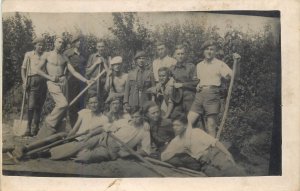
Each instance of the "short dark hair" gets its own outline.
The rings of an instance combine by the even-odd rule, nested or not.
[[[188,123],[188,120],[186,116],[181,114],[177,115],[174,119],[173,117],[172,122],[177,121],[179,121],[185,125],[189,124]]]
[[[143,107],[143,111],[145,114],[148,113],[149,109],[152,107],[159,106],[153,101],[147,101],[144,105]]]
[[[138,106],[132,106],[131,108],[130,106],[129,114],[132,115],[135,113],[140,113],[138,114],[143,115],[143,113],[142,109]]]
[[[165,67],[161,67],[160,69],[159,67],[158,73],[163,71],[167,73],[169,76],[170,74],[170,72],[169,68]]]
[[[186,46],[183,45],[183,44],[179,44],[175,46],[175,51],[174,52],[178,50],[179,50],[183,49],[186,53]]]

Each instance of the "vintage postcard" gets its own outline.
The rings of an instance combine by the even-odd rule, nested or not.
[[[244,1],[225,3],[204,1],[201,5],[195,1],[138,2],[134,1],[99,2],[57,1],[51,2],[31,1],[3,1],[2,14],[2,189],[7,190],[159,190],[198,189],[215,190],[252,190],[258,187],[262,190],[299,190],[299,136],[299,105],[295,101],[299,91],[299,54],[299,20],[287,22],[287,18],[299,16],[299,3],[291,0],[288,5],[296,9],[290,10],[279,3],[253,3]]]

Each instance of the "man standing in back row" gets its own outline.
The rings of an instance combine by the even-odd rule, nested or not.
[[[82,75],[86,74],[85,73],[85,69],[84,65],[86,61],[85,57],[84,57],[80,51],[81,44],[82,40],[82,36],[80,35],[75,35],[72,41],[72,48],[69,49],[64,52],[64,54],[69,60],[75,70]],[[79,80],[74,76],[68,74],[68,83],[67,94],[68,102],[70,102],[83,90],[85,85]],[[70,124],[72,128],[75,124],[77,120],[79,111],[84,108],[84,97],[81,97],[80,99],[69,108],[69,112]]]
[[[55,106],[51,113],[46,117],[45,126],[41,128],[38,134],[38,138],[43,138],[56,133],[56,129],[58,124],[63,117],[68,106],[68,102],[64,94],[66,93],[66,87],[67,79],[65,73],[66,69],[74,76],[81,81],[88,84],[92,82],[86,79],[79,73],[74,69],[70,62],[68,58],[62,54],[63,47],[62,49],[63,39],[60,37],[56,37],[54,44],[54,50],[49,52],[44,53],[40,62],[37,68],[37,73],[48,80],[47,83],[48,90],[53,99],[55,103]],[[45,67],[47,72],[45,72],[41,69]]]
[[[188,115],[188,120],[191,127],[200,115],[204,114],[206,117],[206,130],[211,136],[216,137],[217,127],[217,116],[220,111],[220,94],[221,78],[229,79],[234,75],[231,69],[222,61],[216,58],[215,59],[217,48],[216,42],[209,40],[204,43],[201,50],[204,50],[204,55],[205,59],[197,65],[197,77],[200,81],[197,86],[197,93],[194,101],[190,111]],[[236,53],[233,54],[233,59],[236,64],[238,61],[241,57]],[[239,70],[239,65],[237,65],[237,70]]]
[[[127,81],[125,86],[124,101],[124,105],[125,109],[129,109],[129,107],[133,107],[137,106],[142,107],[146,101],[150,101],[151,99],[151,94],[147,93],[147,89],[156,85],[155,84],[153,73],[150,70],[146,68],[145,63],[146,65],[146,53],[143,51],[138,51],[135,56],[134,59],[136,63],[136,67],[133,71],[129,72]]]
[[[159,80],[158,70],[163,67],[169,68],[174,65],[175,65],[177,61],[173,58],[168,55],[167,53],[167,49],[165,44],[161,42],[157,42],[156,44],[156,48],[158,56],[158,58],[153,61],[153,71],[154,77],[156,82],[160,81]]]
[[[96,76],[104,70],[108,71],[109,66],[108,63],[107,59],[105,57],[105,42],[103,41],[98,41],[96,45],[97,52],[93,54],[91,54],[88,60],[86,67],[86,77],[89,79],[95,78]],[[105,101],[106,97],[106,93],[104,90],[104,86],[106,79],[105,74],[98,79],[96,83],[91,86],[88,91],[88,94],[91,95],[97,94],[98,100],[102,103]]]

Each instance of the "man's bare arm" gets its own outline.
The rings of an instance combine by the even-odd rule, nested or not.
[[[73,66],[69,63],[68,62],[67,67],[69,71],[74,77],[83,82],[88,83],[89,81],[85,78],[73,68]]]

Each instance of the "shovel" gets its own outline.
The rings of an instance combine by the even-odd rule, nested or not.
[[[14,120],[13,127],[13,131],[16,136],[21,136],[25,135],[27,128],[28,121],[27,120],[23,120],[24,110],[26,95],[26,90],[28,81],[28,77],[30,62],[29,57],[27,60],[26,72],[25,83],[25,88],[23,88],[23,97],[22,101],[21,112],[20,119],[18,120]]]

